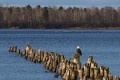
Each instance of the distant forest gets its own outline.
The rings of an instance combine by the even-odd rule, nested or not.
[[[30,28],[41,29],[68,29],[72,28],[74,29],[75,27],[83,29],[87,29],[102,28],[106,28],[106,29],[110,27],[120,27],[120,7],[116,8],[110,7],[109,6],[101,8],[96,7],[86,8],[68,7],[69,8],[59,7],[42,7],[39,5],[35,7],[30,7],[32,6],[28,5],[25,7],[0,7],[0,26],[1,30],[3,27],[4,29],[9,28],[13,28],[26,29]]]

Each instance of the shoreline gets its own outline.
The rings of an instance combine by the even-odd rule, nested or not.
[[[13,27],[9,28],[0,28],[0,30],[120,30],[120,27],[98,27],[100,28],[96,27],[83,27],[85,28],[81,27],[77,27],[63,28],[44,28],[46,27],[40,28],[22,28],[16,27]]]
[[[72,27],[68,29],[73,30],[120,30],[120,27],[108,27],[98,28],[94,28],[90,27],[92,28],[86,28],[76,27]]]

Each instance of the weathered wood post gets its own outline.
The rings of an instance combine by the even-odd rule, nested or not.
[[[82,74],[84,73],[83,68],[82,68],[78,70],[78,74],[79,80],[82,80],[84,75]]]
[[[94,79],[94,68],[90,68],[90,79]]]
[[[107,78],[109,73],[109,68],[108,67],[104,67],[104,77]]]
[[[76,76],[75,70],[72,68],[70,68],[70,80],[76,80],[77,77]]]
[[[64,59],[61,66],[62,68],[61,75],[63,76],[65,74],[66,68],[65,69],[66,65]],[[71,68],[73,68],[72,66]],[[72,63],[72,65],[73,65],[73,64]]]
[[[33,63],[36,63],[35,55],[34,53]]]
[[[103,77],[102,80],[109,80],[108,77]]]
[[[109,80],[113,80],[113,78],[112,74],[109,73],[108,76]]]
[[[56,72],[57,66],[57,62],[55,61],[53,61],[53,67],[52,72]]]
[[[8,50],[10,53],[12,50],[12,48],[10,46]]]
[[[24,57],[27,61],[28,55],[28,53],[27,55],[26,50],[24,50],[24,55],[25,53]]]
[[[51,58],[50,62],[49,71],[52,71],[53,67],[53,59]]]
[[[41,63],[41,50],[39,48],[38,51],[36,55],[37,55],[37,62],[40,63]]]
[[[25,49],[27,54],[29,54],[30,50],[32,49],[30,45],[27,45]]]
[[[38,63],[41,63],[41,54],[38,54]]]
[[[32,49],[31,48],[29,52],[30,56],[29,54],[29,59],[32,63],[33,62],[34,54],[34,50]]]
[[[91,62],[93,62],[93,56],[89,56],[87,62],[91,67]]]
[[[104,67],[102,66],[100,66],[100,76],[103,77],[104,75]]]
[[[99,68],[94,68],[94,79],[97,79],[99,72]]]
[[[90,75],[90,68],[89,64],[86,63],[84,66],[84,76],[89,77]]]
[[[97,68],[97,63],[94,61],[92,61],[91,64],[91,68]]]
[[[41,61],[43,64],[44,52],[45,51],[42,51],[41,54]]]
[[[86,75],[85,77],[84,75],[83,79],[80,80],[88,80]]]
[[[17,46],[13,46],[13,52],[17,52]]]
[[[17,53],[20,54],[20,49],[18,49]]]
[[[76,64],[77,66],[77,70],[81,69],[81,62],[80,61]]]
[[[11,52],[13,52],[14,48],[14,46],[11,47]]]
[[[113,80],[120,80],[120,78],[117,76],[115,76]]]
[[[23,53],[21,51],[20,54],[21,58],[23,55]]]

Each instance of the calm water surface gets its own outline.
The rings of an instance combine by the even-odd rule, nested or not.
[[[59,78],[55,79],[54,77],[54,73],[48,72],[47,73],[42,64],[35,64],[28,61],[22,58],[18,55],[14,53],[11,53],[11,55],[8,51],[8,48],[13,45],[17,45],[20,49],[24,50],[25,46],[28,44],[30,44],[34,49],[38,50],[39,48],[44,51],[46,51],[55,52],[60,54],[64,54],[67,59],[72,58],[74,54],[76,51],[76,46],[79,45],[83,53],[83,55],[81,58],[82,66],[85,64],[89,55],[93,55],[94,59],[98,64],[98,66],[109,66],[110,72],[111,73],[114,75],[116,75],[120,76],[120,31],[118,30],[109,30],[111,31],[103,30],[105,31],[99,30],[84,30],[80,31],[76,30],[0,30],[0,80],[62,80]]]

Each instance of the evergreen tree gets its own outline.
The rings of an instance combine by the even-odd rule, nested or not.
[[[43,15],[42,13],[44,21],[48,21],[49,17],[49,12],[47,7],[44,7],[43,11]]]

